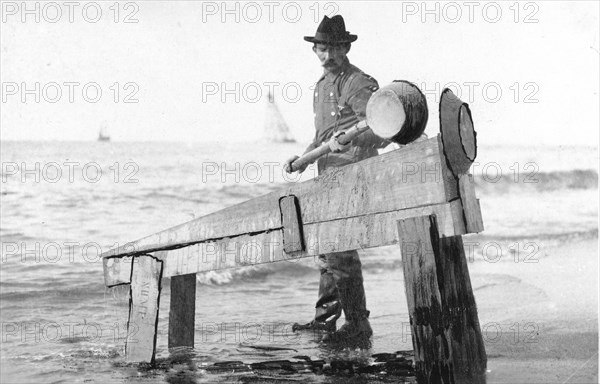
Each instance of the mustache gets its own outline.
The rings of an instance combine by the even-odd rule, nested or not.
[[[334,65],[335,65],[335,61],[331,60],[326,61],[323,65],[323,66]]]

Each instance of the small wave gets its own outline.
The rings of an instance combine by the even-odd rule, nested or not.
[[[1,236],[4,243],[14,242],[18,242],[19,244],[24,243],[36,240],[40,242],[43,238],[25,235],[23,232],[13,232],[4,228],[2,228]],[[27,216],[23,215],[20,217],[23,218]],[[28,217],[32,217],[29,214]]]
[[[577,170],[548,172],[534,172],[517,174],[509,173],[510,174],[495,173],[491,170],[489,175],[475,173],[475,181],[477,188],[490,193],[506,192],[510,189],[515,188],[520,188],[533,189],[537,191],[574,190],[583,190],[598,189],[598,175],[597,171],[589,169],[575,169]]]
[[[167,191],[161,188],[161,189],[150,191],[135,198],[141,201],[150,201],[154,202],[158,200],[174,200],[180,202],[191,202],[197,204],[203,204],[207,202],[207,200],[196,197],[200,194],[196,193],[191,193],[183,189],[179,190]],[[206,192],[202,193],[206,195]]]
[[[73,351],[66,356],[69,357],[79,359],[87,359],[91,358],[98,359],[113,359],[121,356],[121,349],[118,347],[102,346],[100,347],[95,347],[88,349],[80,349]]]
[[[45,280],[34,285],[30,283],[24,286],[18,287],[18,284],[10,283],[10,287],[3,285],[2,293],[0,295],[0,299],[4,302],[26,302],[29,300],[53,300],[54,304],[62,301],[69,302],[76,300],[81,303],[85,303],[86,300],[102,297],[103,295],[102,287],[103,287],[102,281],[93,281],[89,282],[82,280],[75,282],[75,285],[65,288],[63,283],[54,281],[49,281]],[[9,289],[17,289],[13,291],[6,291]]]
[[[598,239],[598,228],[594,228],[588,230],[578,231],[574,231],[563,233],[539,233],[523,235],[506,236],[486,235],[485,233],[474,235],[470,239],[482,242],[487,242],[496,241],[505,243],[533,241],[544,241],[558,244],[568,242],[574,242],[594,239]]]
[[[314,271],[314,269],[302,264],[291,262],[279,262],[275,263],[251,266],[234,269],[229,269],[199,273],[196,274],[197,282],[202,285],[224,285],[251,280],[263,280],[270,276],[275,274],[289,276],[301,276]]]

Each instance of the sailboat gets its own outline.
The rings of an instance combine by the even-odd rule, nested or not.
[[[278,143],[294,143],[296,142],[289,129],[270,92],[268,95],[265,120],[264,125],[264,136],[266,140]]]
[[[105,141],[110,141],[110,136],[108,132],[107,123],[108,122],[104,121],[101,126],[98,136],[98,141],[107,142]]]

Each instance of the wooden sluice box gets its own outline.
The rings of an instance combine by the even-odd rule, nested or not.
[[[130,283],[130,308],[128,326],[133,323],[138,330],[135,343],[126,341],[126,359],[135,362],[154,362],[156,343],[161,277],[171,277],[168,347],[194,346],[196,285],[196,273],[315,256],[319,254],[399,244],[413,341],[417,382],[484,382],[487,361],[463,246],[462,235],[481,232],[483,227],[479,203],[475,195],[473,176],[467,173],[476,155],[476,138],[468,106],[446,88],[440,100],[440,135],[412,143],[393,151],[336,169],[312,179],[193,220],[108,251],[103,256],[105,283],[108,287]],[[414,112],[404,104],[408,121]],[[379,109],[387,108],[385,103],[379,103]],[[400,106],[405,101],[399,93]]]

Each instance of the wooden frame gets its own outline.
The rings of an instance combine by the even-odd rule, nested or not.
[[[483,231],[483,223],[472,176],[467,173],[476,152],[475,135],[467,106],[445,89],[440,109],[441,135],[327,173],[316,178],[208,215],[130,243],[103,254],[105,285],[131,284],[130,325],[134,321],[145,341],[137,345],[127,342],[126,353],[128,361],[152,362],[154,358],[161,277],[171,277],[171,304],[169,320],[169,347],[193,346],[196,285],[195,273],[314,256],[324,253],[400,244],[419,382],[483,382],[485,378],[486,357],[463,248],[461,235]]]

